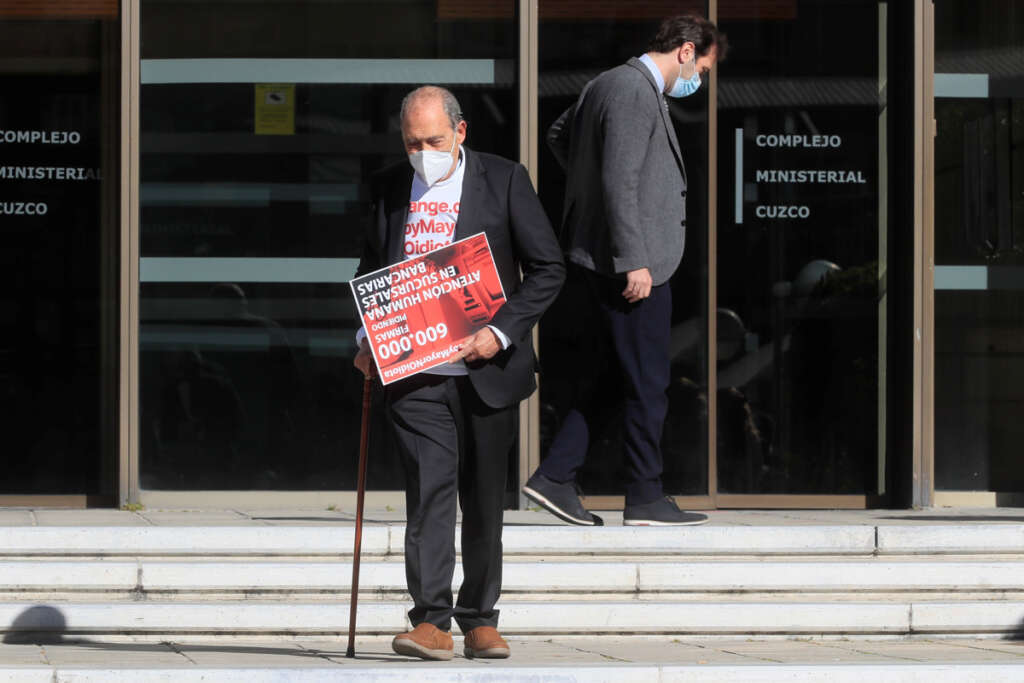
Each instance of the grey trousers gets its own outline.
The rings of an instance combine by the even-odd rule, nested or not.
[[[502,529],[504,494],[509,454],[515,443],[518,419],[517,405],[497,410],[484,405],[466,377],[450,377],[422,374],[388,387],[387,405],[404,466],[408,522],[405,539],[406,581],[415,605],[408,615],[414,626],[426,621],[444,630],[450,630],[453,617],[464,633],[480,625],[497,626],[498,610],[493,608],[500,594],[502,571]],[[461,543],[464,578],[453,607],[452,583],[456,556],[454,547],[457,503],[463,511]]]

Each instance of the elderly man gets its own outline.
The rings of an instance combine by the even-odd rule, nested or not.
[[[706,515],[682,511],[663,493],[661,439],[668,403],[666,392],[670,377],[669,345],[672,298],[669,280],[682,259],[686,226],[686,177],[683,158],[665,98],[685,97],[699,90],[701,79],[726,52],[725,37],[707,19],[687,14],[664,20],[645,54],[599,75],[585,86],[576,103],[555,122],[548,133],[549,146],[568,173],[561,237],[575,276],[582,280],[599,314],[587,334],[608,336],[624,378],[625,398],[623,433],[626,466],[624,525],[697,525],[706,521]],[[525,495],[570,524],[601,525],[601,519],[585,510],[575,488],[576,474],[586,458],[590,433],[605,397],[589,397],[567,415],[543,462],[523,488]]]
[[[415,605],[408,614],[414,630],[394,637],[394,651],[427,659],[451,659],[453,652],[450,621],[454,618],[465,635],[464,651],[467,657],[509,657],[509,646],[496,630],[502,570],[502,518],[508,461],[517,433],[518,403],[535,391],[535,360],[530,331],[557,294],[565,277],[560,247],[524,168],[516,163],[462,146],[468,130],[456,98],[444,88],[424,86],[406,95],[401,107],[401,131],[409,162],[384,170],[373,185],[374,215],[359,268],[359,275],[393,264],[446,243],[486,232],[507,299],[487,326],[463,341],[451,363],[386,387],[386,402],[405,470],[407,518],[405,545],[407,583]],[[456,225],[452,235],[422,234],[409,228],[421,220],[417,211],[428,205],[448,207],[447,215],[427,217]],[[456,497],[463,512],[461,543],[464,578],[454,605],[451,587],[455,561]],[[372,373],[372,357],[364,337],[354,364],[366,374]]]

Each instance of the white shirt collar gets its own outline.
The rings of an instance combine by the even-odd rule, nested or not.
[[[657,85],[659,94],[664,93],[666,84],[663,76],[651,57],[646,53],[639,57],[639,59],[648,69],[653,77]]]

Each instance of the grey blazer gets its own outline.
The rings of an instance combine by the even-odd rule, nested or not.
[[[646,266],[651,272],[654,285],[665,283],[678,267],[684,251],[686,178],[681,152],[665,101],[647,67],[638,59],[632,58],[625,64],[602,73],[584,87],[575,105],[564,112],[548,131],[547,142],[568,175],[562,222],[561,242],[569,260],[604,275],[617,275]]]

